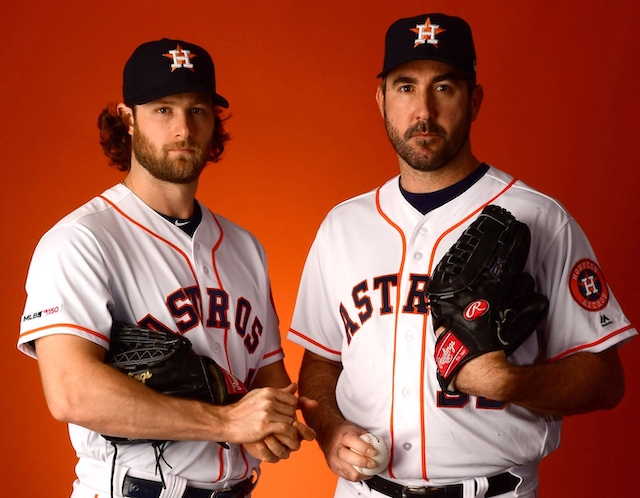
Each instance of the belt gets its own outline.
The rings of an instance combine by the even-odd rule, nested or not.
[[[253,486],[250,478],[243,481],[231,487],[220,490],[208,490],[187,486],[181,498],[243,498],[251,492]],[[124,479],[123,486],[123,496],[130,498],[159,498],[164,487],[162,483],[154,481],[132,477],[127,475]]]
[[[364,481],[371,489],[394,498],[408,498],[412,497],[425,498],[463,498],[463,484],[457,484],[438,487],[419,487],[405,486],[389,481],[378,476],[373,476],[372,478]],[[521,479],[508,472],[507,472],[488,478],[489,487],[485,495],[487,497],[497,496],[514,490],[517,485],[521,482]]]

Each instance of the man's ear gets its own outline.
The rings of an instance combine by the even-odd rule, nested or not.
[[[471,99],[472,121],[476,119],[479,113],[483,98],[484,94],[482,85],[476,85],[472,92]]]
[[[135,117],[134,114],[133,109],[127,106],[123,103],[119,103],[117,106],[118,115],[122,118],[123,122],[127,127],[129,135],[133,135]]]
[[[384,118],[385,116],[384,104],[385,98],[384,91],[382,87],[382,85],[379,85],[376,92],[376,96],[375,97],[382,117]]]

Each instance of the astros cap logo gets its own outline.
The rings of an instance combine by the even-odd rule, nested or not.
[[[433,45],[437,48],[439,41],[435,36],[447,30],[440,28],[440,25],[435,24],[431,24],[430,18],[427,18],[424,24],[417,24],[415,28],[410,28],[413,32],[417,33],[417,37],[414,41],[414,48],[425,43]]]
[[[125,65],[123,76],[123,91],[124,103],[128,105],[141,105],[169,95],[194,92],[211,96],[214,104],[224,108],[228,108],[228,101],[216,92],[216,81],[214,64],[208,52],[198,45],[181,40],[164,38],[144,43],[137,47]],[[197,63],[193,63],[197,55]]]
[[[392,70],[408,62],[419,60],[433,60],[449,64],[463,73],[467,78],[475,80],[476,73],[475,66],[476,56],[470,27],[467,22],[460,18],[439,13],[426,13],[411,17],[399,19],[390,26],[385,37],[385,52],[382,70],[377,77],[385,77]]]
[[[180,45],[178,44],[176,49],[167,51],[169,52],[161,55],[165,57],[172,59],[171,70],[172,72],[179,68],[185,68],[195,72],[193,64],[190,59],[196,57],[196,55],[191,53],[191,51],[182,49]]]

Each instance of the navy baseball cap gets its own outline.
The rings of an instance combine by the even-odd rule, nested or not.
[[[229,105],[227,100],[216,93],[216,85],[214,64],[207,51],[196,45],[180,40],[172,40],[165,38],[158,41],[153,41],[142,44],[133,53],[125,65],[123,79],[123,94],[125,105],[142,104],[173,94],[190,92],[203,93],[211,96],[215,105],[225,108]]]
[[[405,63],[416,60],[434,60],[446,63],[456,68],[469,77],[475,77],[476,69],[476,55],[470,25],[461,18],[438,13],[420,15],[415,17],[399,19],[390,26],[386,34],[383,70],[377,77],[384,77],[392,70]]]

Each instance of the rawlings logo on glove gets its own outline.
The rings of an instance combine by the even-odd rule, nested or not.
[[[441,327],[447,329],[436,340],[435,357],[440,385],[448,394],[458,394],[453,387],[455,376],[465,363],[476,357],[492,351],[504,350],[507,356],[514,352],[533,332],[545,316],[548,309],[548,301],[546,297],[534,292],[535,283],[533,277],[523,271],[530,249],[530,231],[526,225],[518,221],[507,211],[495,205],[491,205],[484,208],[481,214],[465,231],[439,262],[426,288],[435,332]]]

